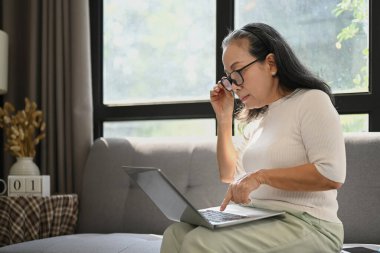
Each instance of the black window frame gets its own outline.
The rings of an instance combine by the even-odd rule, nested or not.
[[[149,105],[140,105],[110,106],[103,104],[103,23],[103,0],[90,0],[90,7],[91,42],[93,93],[94,123],[94,137],[95,139],[103,136],[103,123],[107,121],[155,120],[168,119],[195,119],[206,118],[215,119],[215,115],[209,102],[196,102],[168,103]],[[361,93],[335,94],[336,107],[339,114],[357,114],[364,113],[369,115],[369,132],[380,132],[380,72],[376,73],[380,63],[380,49],[373,46],[380,44],[380,15],[375,16],[376,10],[380,11],[380,1],[369,0],[369,92]],[[222,54],[220,46],[223,38],[227,35],[228,31],[234,29],[234,0],[216,0],[216,43],[215,47],[216,51],[216,80],[222,76],[224,72],[221,58]]]

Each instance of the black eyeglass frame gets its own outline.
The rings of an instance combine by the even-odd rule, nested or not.
[[[232,85],[233,83],[238,86],[240,86],[244,83],[244,79],[242,74],[241,71],[242,71],[248,67],[259,61],[261,59],[255,59],[255,60],[251,62],[239,69],[233,71],[228,75],[221,78],[221,83],[226,90],[231,91],[232,91]],[[240,76],[242,81],[241,83],[237,83],[237,81],[236,80],[231,78],[231,75],[235,72]],[[223,81],[226,80],[231,84],[231,88],[226,87],[226,86]]]

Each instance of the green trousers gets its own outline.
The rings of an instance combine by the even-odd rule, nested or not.
[[[281,217],[276,217],[220,229],[212,230],[203,227],[190,225],[186,223],[176,223],[168,227],[164,234],[161,249],[161,253],[174,253],[176,252],[187,253],[269,253],[281,252],[282,253],[321,253],[340,252],[343,242],[343,225],[338,223],[333,223],[317,219],[305,213],[300,213],[295,212],[287,213]]]

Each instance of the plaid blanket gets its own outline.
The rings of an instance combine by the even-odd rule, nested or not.
[[[68,195],[55,195],[48,197],[24,196],[12,197],[0,196],[0,247],[11,244],[32,240],[75,233],[74,232],[78,214],[78,196],[73,193]]]

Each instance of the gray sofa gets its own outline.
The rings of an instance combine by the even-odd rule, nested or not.
[[[129,181],[128,177],[121,168],[122,165],[151,166],[161,168],[174,183],[182,193],[184,193],[197,208],[203,208],[220,204],[227,186],[219,182],[215,152],[216,138],[149,138],[105,139],[96,140],[89,154],[84,172],[82,189],[79,195],[80,208],[76,234],[21,243],[0,248],[0,252],[59,253],[75,252],[80,253],[111,253],[115,252],[126,253],[132,253],[159,252],[162,232],[172,222],[166,219],[138,187]],[[364,133],[345,135],[347,158],[347,181],[339,191],[338,197],[340,206],[339,215],[345,226],[345,243],[380,244],[380,133]]]

